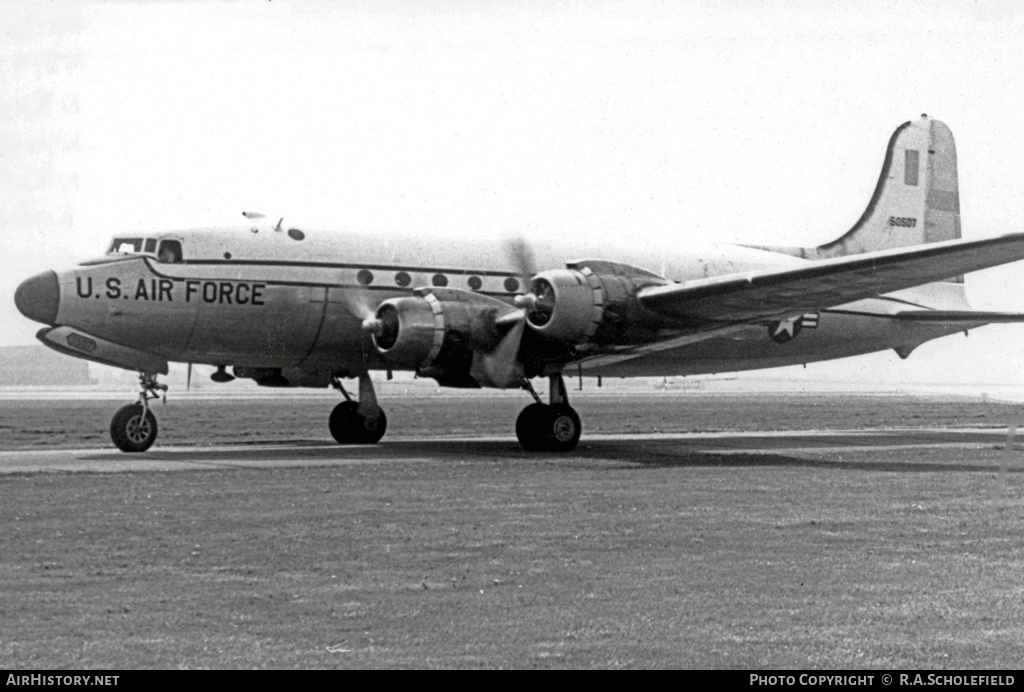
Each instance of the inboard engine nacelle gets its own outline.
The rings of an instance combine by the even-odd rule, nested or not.
[[[651,315],[642,309],[636,299],[637,293],[644,287],[671,283],[667,279],[637,268],[621,264],[597,260],[570,264],[568,268],[545,271],[534,276],[530,283],[531,293],[517,298],[517,303],[526,309],[528,325],[545,337],[573,344],[581,344],[589,342],[614,343],[636,339],[636,331],[655,327]]]

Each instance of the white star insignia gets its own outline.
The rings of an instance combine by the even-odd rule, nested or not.
[[[797,317],[798,318],[790,318],[779,322],[778,325],[772,334],[773,337],[781,335],[783,332],[787,333],[790,339],[795,338],[796,322],[801,318]]]

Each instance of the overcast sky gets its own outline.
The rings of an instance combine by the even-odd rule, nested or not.
[[[896,126],[925,112],[951,126],[958,146],[964,237],[1024,230],[1024,12],[1008,1],[823,3],[809,0],[728,2],[327,2],[143,2],[5,3],[0,16],[0,213],[0,345],[33,343],[37,326],[16,313],[12,295],[19,281],[37,272],[100,254],[108,237],[118,231],[237,223],[242,209],[374,229],[413,229],[440,234],[550,234],[578,238],[582,250],[602,234],[640,234],[772,244],[819,244],[840,235],[859,218],[877,179],[888,137]],[[927,344],[900,372],[963,371],[963,378],[1024,378],[1024,327],[991,326],[963,338]],[[1024,264],[968,277],[974,307],[1024,311]],[[858,368],[890,367],[877,358]]]

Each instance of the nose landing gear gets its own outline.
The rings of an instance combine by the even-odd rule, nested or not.
[[[529,405],[520,414],[516,423],[516,433],[521,446],[528,451],[570,452],[575,448],[579,440],[581,432],[581,422],[578,414],[569,404],[563,377],[559,374],[550,376],[549,404],[543,404],[529,381],[524,380],[524,387],[535,398],[535,403]]]
[[[158,430],[157,421],[148,404],[150,400],[160,398],[162,391],[166,397],[167,385],[158,383],[155,374],[142,372],[139,377],[141,391],[137,403],[123,407],[116,412],[111,421],[110,428],[111,439],[121,451],[129,453],[145,452],[155,442]]]
[[[346,400],[335,407],[329,418],[329,428],[332,435],[339,444],[376,444],[384,436],[387,426],[387,419],[383,410],[377,403],[373,384],[367,372],[359,376],[359,402],[352,400],[350,396],[336,376],[332,381],[333,386],[341,391]]]

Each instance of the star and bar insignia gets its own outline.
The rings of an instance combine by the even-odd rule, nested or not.
[[[808,313],[783,320],[773,322],[768,325],[768,332],[771,339],[778,344],[786,343],[795,339],[802,329],[806,328],[810,329],[817,328],[819,319],[819,313]]]

